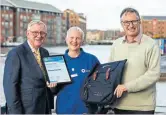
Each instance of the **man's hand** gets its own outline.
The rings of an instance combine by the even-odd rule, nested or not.
[[[126,87],[123,85],[118,85],[115,90],[114,93],[115,96],[116,94],[117,98],[120,98],[122,96],[123,92],[127,91]]]
[[[47,80],[46,85],[47,83],[47,87],[52,88],[57,86],[57,83],[56,82],[52,83],[49,83]]]

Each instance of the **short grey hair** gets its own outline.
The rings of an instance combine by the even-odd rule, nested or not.
[[[81,35],[83,41],[84,39],[84,34],[83,30],[79,27],[77,26],[72,26],[74,27],[70,27],[67,32],[66,38],[70,37],[69,36],[69,33],[73,30],[75,30],[81,33],[82,37]]]
[[[35,24],[40,24],[44,25],[44,26],[46,30],[47,33],[47,27],[45,23],[40,20],[32,20],[28,25],[27,30],[30,30],[31,26]]]
[[[131,13],[135,13],[136,14],[138,19],[140,20],[140,16],[137,10],[133,8],[129,7],[128,7],[124,9],[123,9],[120,15],[120,18],[122,22],[122,18],[124,14],[130,12]]]

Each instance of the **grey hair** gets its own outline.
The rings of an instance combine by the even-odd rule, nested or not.
[[[45,23],[39,20],[32,20],[28,25],[27,30],[30,30],[31,26],[35,24],[40,24],[44,25],[44,26],[47,32],[47,27]]]
[[[128,7],[124,9],[123,9],[120,15],[120,18],[122,22],[122,16],[126,13],[130,12],[131,13],[135,13],[136,14],[138,19],[140,20],[140,16],[137,10],[133,8],[129,7]]]
[[[83,30],[79,27],[75,26],[71,27],[70,27],[67,32],[66,38],[70,37],[69,36],[69,33],[73,30],[75,30],[81,33],[82,37],[81,35],[83,41],[84,39],[84,34]]]

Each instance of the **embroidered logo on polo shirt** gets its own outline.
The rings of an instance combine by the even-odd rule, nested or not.
[[[88,72],[90,72],[90,70],[81,69],[82,74],[83,73]]]

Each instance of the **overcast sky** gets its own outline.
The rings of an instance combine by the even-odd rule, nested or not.
[[[51,4],[62,11],[63,11],[66,9],[71,9],[75,11],[76,12],[80,13],[80,12],[85,14],[87,18],[87,28],[90,29],[104,29],[102,30],[109,29],[116,29],[121,28],[119,19],[120,20],[119,16],[122,10],[126,7],[131,7],[135,8],[139,11],[140,15],[155,15],[160,16],[158,15],[165,16],[166,16],[166,0],[29,0],[38,2]]]

